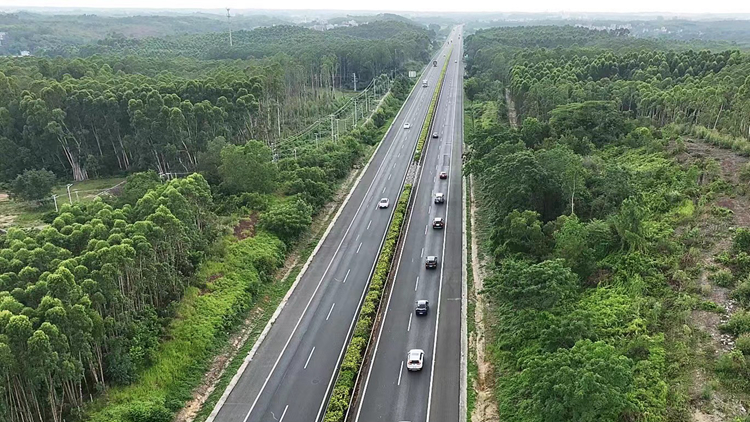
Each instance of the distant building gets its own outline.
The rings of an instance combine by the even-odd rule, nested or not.
[[[24,51],[21,51],[19,56],[22,57],[26,57],[31,55],[30,51],[26,50],[22,50]]]

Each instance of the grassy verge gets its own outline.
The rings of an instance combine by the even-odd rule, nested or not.
[[[370,283],[367,294],[362,305],[353,336],[347,347],[339,372],[324,418],[324,422],[342,422],[346,415],[356,379],[361,367],[367,344],[372,332],[374,322],[395,251],[397,243],[405,217],[406,209],[411,192],[412,185],[406,185],[400,197],[398,202]]]
[[[447,55],[447,58],[442,69],[428,109],[427,115],[422,127],[416,150],[414,154],[414,161],[419,161],[421,157],[421,153],[423,149],[429,134],[429,129],[431,125],[433,116],[436,108],[437,102],[447,68],[452,52],[452,46]]]
[[[746,139],[732,136],[722,133],[717,130],[698,125],[689,125],[671,124],[666,127],[674,129],[677,133],[694,137],[717,147],[734,151],[739,155],[744,156],[750,156],[750,141]]]

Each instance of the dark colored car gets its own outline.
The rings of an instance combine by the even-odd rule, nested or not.
[[[432,225],[433,229],[443,229],[445,225],[444,219],[439,217],[435,218],[434,219]]]
[[[426,259],[425,263],[425,267],[428,269],[433,269],[437,268],[438,260],[437,256],[427,256]]]
[[[448,177],[448,173],[444,171],[439,173],[439,178],[442,179],[447,179]]]
[[[426,315],[428,312],[429,308],[429,304],[427,300],[419,300],[416,302],[415,311],[416,315]]]

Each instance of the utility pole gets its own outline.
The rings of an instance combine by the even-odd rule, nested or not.
[[[232,30],[231,25],[231,21],[230,8],[226,8],[227,12],[227,18],[229,33],[229,43],[230,47],[233,47]]]
[[[357,89],[357,80],[356,73],[353,73],[353,78],[354,90],[356,93]]]
[[[69,199],[69,202],[72,206],[72,200],[70,188],[74,184],[67,184],[66,187]]]
[[[316,131],[315,136],[316,148],[319,148],[319,135]]]
[[[77,199],[77,202],[80,202],[79,193],[79,192],[80,191],[76,190],[74,191]]]
[[[338,117],[336,120],[336,140],[338,140],[340,132],[339,121]]]
[[[51,196],[54,202],[56,212],[59,212],[58,204],[57,203],[56,198],[60,195],[55,194]]]
[[[293,151],[294,151],[294,158],[296,162],[297,159],[297,148],[295,147]]]
[[[331,139],[334,140],[335,140],[334,135],[334,115],[332,114],[330,115],[331,121]]]
[[[355,97],[354,102],[354,108],[353,123],[353,127],[356,127],[357,113],[357,101]]]

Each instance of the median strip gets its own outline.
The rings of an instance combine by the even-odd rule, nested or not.
[[[366,297],[360,311],[353,335],[340,366],[339,373],[324,416],[324,422],[340,422],[344,420],[348,410],[356,380],[362,364],[368,341],[371,336],[376,315],[382,298],[384,287],[390,271],[403,224],[405,220],[406,211],[413,185],[406,184],[399,199],[371,280]]]
[[[434,114],[447,68],[453,50],[452,46],[448,53],[434,92],[426,117],[424,121],[414,156],[414,161],[420,161],[423,149],[429,134],[429,130],[432,125]]]

